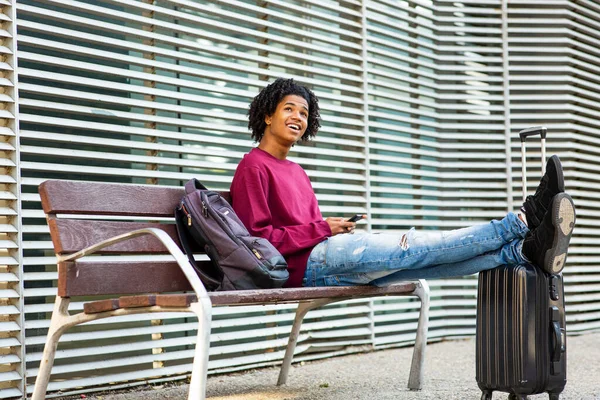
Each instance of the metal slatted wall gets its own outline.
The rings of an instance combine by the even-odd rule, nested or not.
[[[53,178],[178,186],[194,175],[214,189],[227,189],[237,162],[251,147],[245,116],[250,99],[268,82],[279,76],[292,77],[314,89],[319,95],[324,125],[315,143],[296,146],[291,154],[309,173],[325,216],[368,213],[363,229],[401,231],[413,225],[420,229],[451,229],[499,217],[520,203],[517,128],[540,122],[548,125],[553,136],[548,149],[562,153],[570,190],[578,198],[579,224],[567,273],[570,329],[575,332],[598,327],[598,266],[596,251],[594,153],[597,127],[591,116],[596,105],[597,83],[591,73],[597,65],[594,28],[600,12],[594,2],[546,1],[542,9],[535,1],[511,1],[506,15],[502,0],[471,1],[249,0],[139,0],[22,0],[16,4],[18,28],[20,147],[12,129],[16,116],[10,46],[3,47],[4,124],[3,225],[7,262],[3,271],[3,326],[3,369],[0,373],[0,398],[19,397],[24,369],[21,329],[24,325],[29,392],[36,375],[55,292],[55,261],[36,187],[42,180]],[[69,330],[62,339],[49,389],[56,394],[89,391],[89,387],[121,387],[147,380],[183,378],[191,368],[196,321],[188,315],[167,313],[100,321]],[[327,307],[309,314],[299,340],[297,361],[367,349],[401,345],[413,341],[419,303],[407,300],[362,300]],[[210,371],[229,371],[281,362],[294,306],[280,305],[271,307],[219,308],[214,313]],[[430,338],[474,334],[476,280],[472,277],[433,281]],[[507,178],[507,147],[512,133],[514,172]],[[2,21],[3,38],[11,38],[11,16],[6,13]],[[70,309],[81,310],[84,299],[75,299]],[[539,173],[530,169],[531,190]],[[510,50],[510,71],[502,52]],[[513,127],[504,123],[510,114]]]
[[[537,1],[510,1],[509,14],[510,86],[511,121],[514,128],[523,128],[528,125],[543,124],[548,126],[548,154],[559,153],[565,169],[566,187],[573,197],[577,208],[577,222],[565,272],[568,332],[577,333],[600,328],[600,232],[597,221],[600,214],[599,192],[600,188],[599,165],[600,124],[597,117],[600,106],[600,79],[598,75],[600,64],[600,6],[597,1],[548,1],[541,7]],[[519,140],[514,136],[513,147],[514,206],[520,202],[520,171]],[[534,180],[539,174],[539,148],[531,144],[528,148],[528,165],[536,165],[535,169],[528,170],[529,190],[534,190]]]

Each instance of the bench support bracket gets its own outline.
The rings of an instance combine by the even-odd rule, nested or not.
[[[424,363],[427,340],[428,324],[430,303],[429,296],[429,286],[425,280],[419,280],[418,284],[413,292],[404,294],[398,294],[401,296],[415,296],[419,298],[421,303],[415,342],[408,384],[410,390],[421,390],[424,376]],[[284,385],[287,381],[289,371],[293,358],[299,335],[302,322],[308,311],[331,303],[346,300],[346,298],[326,298],[305,302],[301,302],[298,306],[285,354],[279,375],[277,385]]]
[[[306,314],[311,310],[333,302],[345,300],[346,299],[329,299],[325,298],[307,302],[302,302],[298,305],[294,321],[282,365],[277,383],[277,385],[282,385],[286,383],[293,357],[299,335],[302,322]]]
[[[421,305],[412,360],[408,384],[408,388],[411,390],[419,390],[422,388],[422,384],[424,377],[424,363],[428,329],[430,302],[429,286],[425,280],[419,280],[419,284],[413,293],[420,299]]]
[[[44,349],[34,389],[31,400],[44,400],[58,344],[60,338],[66,329],[76,324],[69,321],[70,317],[68,313],[68,307],[71,299],[58,296],[56,296],[54,308],[52,315],[49,329],[47,335],[47,340]]]

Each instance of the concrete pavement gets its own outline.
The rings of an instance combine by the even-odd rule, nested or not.
[[[212,400],[387,400],[480,399],[481,394],[475,380],[475,339],[453,340],[428,344],[423,390],[414,392],[406,388],[412,352],[412,348],[395,349],[333,358],[292,366],[287,385],[280,387],[275,386],[279,368],[268,368],[226,375],[209,376],[207,398]],[[560,399],[566,400],[589,400],[600,399],[600,332],[568,337],[568,384]],[[181,384],[172,386],[164,385],[155,389],[147,387],[116,394],[107,393],[86,397],[91,400],[186,400],[187,385]],[[506,393],[495,393],[494,400],[508,398]],[[532,400],[548,399],[547,394],[528,397]],[[63,399],[81,398],[77,396]]]

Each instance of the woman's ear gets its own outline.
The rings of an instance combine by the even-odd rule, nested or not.
[[[270,125],[271,123],[272,117],[268,115],[266,115],[264,120],[266,124],[266,125]]]

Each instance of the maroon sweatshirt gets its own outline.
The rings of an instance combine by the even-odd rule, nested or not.
[[[280,160],[260,149],[254,148],[242,159],[237,168],[230,189],[234,210],[249,231],[251,235],[266,238],[277,248],[287,261],[290,277],[285,287],[301,287],[308,258],[313,247],[332,234],[327,222],[323,220],[311,183],[305,171],[297,164],[288,160]]]

